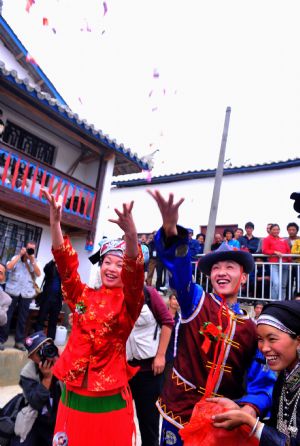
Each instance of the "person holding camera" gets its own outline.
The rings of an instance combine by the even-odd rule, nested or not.
[[[28,418],[28,412],[23,408],[17,417],[15,428],[16,435],[12,438],[10,446],[51,446],[52,442],[58,405],[61,395],[61,384],[53,374],[52,369],[59,356],[58,349],[51,338],[47,338],[41,330],[28,336],[25,340],[24,344],[30,360],[22,369],[20,375],[20,385],[27,403],[25,409],[30,408],[30,418]]]
[[[8,338],[12,317],[16,308],[18,307],[17,321],[15,337],[15,348],[24,351],[26,350],[23,343],[25,336],[25,326],[29,311],[30,302],[36,293],[35,288],[35,279],[41,275],[41,272],[35,256],[35,251],[36,245],[34,241],[28,241],[26,247],[22,247],[19,253],[12,258],[6,265],[7,270],[10,274],[7,282],[6,283],[6,291],[12,299],[12,302],[7,313],[7,324],[0,328],[0,350],[4,350],[4,344]]]

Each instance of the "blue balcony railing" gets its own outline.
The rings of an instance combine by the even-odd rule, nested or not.
[[[62,194],[63,200],[63,211],[87,221],[92,221],[94,213],[96,196],[96,190],[57,170],[37,162],[26,155],[21,154],[3,145],[0,149],[0,185],[13,191],[41,202],[45,203],[46,201],[42,194],[41,189],[46,189],[57,197]]]

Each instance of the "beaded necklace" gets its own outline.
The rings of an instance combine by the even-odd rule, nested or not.
[[[291,373],[285,372],[285,376],[281,394],[279,402],[279,406],[277,422],[277,428],[280,432],[284,434],[290,438],[296,438],[298,431],[296,416],[297,416],[297,409],[300,398],[300,362],[299,361]]]

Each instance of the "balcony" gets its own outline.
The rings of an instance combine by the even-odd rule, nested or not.
[[[0,205],[2,209],[20,216],[36,220],[45,223],[49,222],[49,206],[41,192],[41,188],[45,188],[57,198],[62,194],[63,202],[62,225],[70,229],[71,228],[82,231],[89,231],[94,229],[94,214],[96,198],[96,189],[90,187],[56,169],[42,163],[30,156],[22,153],[1,142],[0,145]]]
[[[238,297],[242,301],[265,301],[265,302],[281,300],[289,300],[293,299],[294,294],[300,292],[300,254],[283,254],[276,263],[267,261],[269,256],[261,254],[253,254],[255,265],[254,271],[247,276],[247,281],[245,285],[239,289]],[[203,287],[208,292],[212,291],[211,283],[208,277],[198,271],[198,262],[193,262],[193,270],[195,281]],[[288,262],[283,262],[283,258],[287,258]],[[202,253],[199,257],[200,259],[203,255]]]

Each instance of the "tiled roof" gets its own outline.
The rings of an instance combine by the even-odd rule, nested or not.
[[[0,36],[1,40],[18,60],[18,61],[26,70],[35,82],[33,86],[28,79],[21,77],[15,69],[10,70],[6,67],[4,62],[0,60],[0,83],[2,79],[7,87],[16,88],[32,100],[36,100],[48,110],[63,122],[75,127],[75,131],[90,137],[97,143],[106,148],[113,150],[116,154],[116,160],[114,170],[114,175],[130,174],[139,172],[142,170],[148,170],[152,168],[151,162],[146,159],[140,158],[128,148],[125,148],[123,144],[118,144],[115,139],[111,139],[109,135],[105,134],[100,130],[95,128],[93,124],[89,124],[85,119],[80,119],[78,115],[72,111],[50,81],[38,66],[26,62],[27,50],[2,16],[0,14]]]
[[[42,90],[48,93],[55,98],[61,103],[66,105],[65,101],[45,74],[39,66],[35,64],[31,64],[26,61],[26,58],[28,54],[27,50],[20,40],[9,25],[4,18],[0,14],[0,35],[1,41],[9,50],[15,57],[20,65],[25,69],[32,78],[36,84],[42,85]]]
[[[237,166],[224,168],[223,174],[224,176],[237,174],[250,173],[264,171],[283,169],[296,167],[300,167],[300,157],[283,161],[272,161],[259,164]],[[153,176],[151,180],[151,184],[159,184],[182,181],[215,177],[216,173],[216,169],[208,169],[204,170],[192,171],[174,173],[166,175]],[[119,188],[124,187],[130,187],[142,185],[150,185],[144,174],[142,179],[140,175],[130,175],[131,178],[128,178],[120,180],[114,180],[111,184]],[[130,177],[127,174],[126,177]]]
[[[103,146],[113,150],[116,154],[121,156],[131,162],[131,166],[128,163],[124,172],[122,172],[121,167],[118,174],[127,173],[134,173],[139,172],[142,170],[148,170],[153,166],[139,158],[137,153],[133,153],[129,148],[125,148],[123,144],[118,144],[115,139],[111,139],[108,135],[104,134],[101,130],[95,128],[93,124],[89,124],[84,118],[83,120],[66,105],[61,104],[58,100],[52,97],[49,93],[43,92],[39,86],[30,84],[29,79],[20,79],[16,70],[8,70],[5,66],[4,62],[0,60],[0,81],[3,80],[6,84],[17,88],[28,96],[38,101],[45,106],[59,117],[61,121],[67,121],[83,133],[90,136]],[[132,164],[134,162],[135,168]]]

